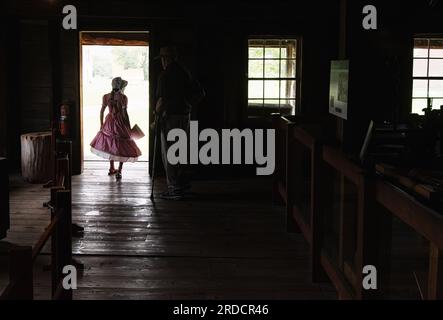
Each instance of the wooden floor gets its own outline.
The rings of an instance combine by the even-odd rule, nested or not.
[[[336,299],[335,292],[329,285],[311,284],[308,251],[308,246],[301,236],[286,233],[284,210],[271,202],[270,180],[216,181],[198,181],[193,184],[192,195],[181,201],[171,201],[157,200],[154,204],[149,198],[150,183],[146,163],[128,164],[121,182],[117,183],[112,177],[108,177],[106,163],[86,162],[84,174],[73,178],[73,221],[85,227],[84,238],[74,240],[73,249],[76,259],[85,264],[85,269],[79,278],[79,289],[74,292],[74,299]],[[16,243],[33,245],[48,223],[49,212],[41,206],[48,197],[48,191],[37,185],[24,184],[19,177],[13,177],[11,192],[12,227],[7,240]],[[49,258],[43,253],[35,265],[36,298],[43,299],[49,298],[49,273],[46,268]],[[159,178],[157,191],[163,191],[164,180]]]

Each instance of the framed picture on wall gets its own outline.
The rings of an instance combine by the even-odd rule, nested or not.
[[[349,73],[349,60],[335,60],[331,62],[330,87],[329,110],[330,113],[336,116],[346,120],[347,119],[348,99]]]

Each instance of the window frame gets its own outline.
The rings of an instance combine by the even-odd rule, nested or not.
[[[412,41],[412,82],[411,107],[410,112],[413,113],[414,100],[426,100],[426,108],[428,105],[428,99],[432,99],[443,100],[443,92],[441,97],[430,96],[430,81],[435,80],[439,81],[443,81],[443,72],[441,76],[430,76],[430,61],[435,60],[439,60],[443,61],[443,57],[430,57],[431,43],[432,40],[438,40],[443,41],[443,34],[414,34]],[[414,97],[414,82],[417,80],[427,81],[427,88],[426,97]],[[418,40],[425,40],[428,42],[427,49],[427,57],[416,57],[414,52],[416,48],[415,43]],[[427,65],[427,69],[426,76],[414,76],[414,67],[416,60],[421,60],[426,61]],[[422,110],[418,114],[423,114]]]
[[[294,106],[290,108],[290,114],[298,114],[300,111],[301,85],[302,57],[302,37],[295,35],[283,35],[248,35],[246,42],[246,96],[246,114],[248,118],[266,117],[272,113],[279,113],[283,114],[280,102],[283,100],[294,100]],[[281,58],[281,53],[279,58],[271,58],[267,59],[264,54],[262,58],[250,58],[249,55],[250,42],[255,40],[260,41],[269,41],[271,40],[282,41],[286,40],[291,41],[295,41],[295,58]],[[265,98],[265,90],[263,87],[263,98],[249,98],[249,81],[254,81],[252,80],[263,81],[263,86],[265,86],[265,81],[279,81],[279,94],[278,98]],[[279,61],[279,77],[275,78],[265,76],[265,60],[272,60]],[[282,81],[295,81],[295,87],[294,98],[282,98],[280,83]],[[263,60],[263,77],[249,77],[249,65],[251,60],[254,61]],[[295,60],[294,69],[295,67],[295,72],[294,77],[281,77],[281,65],[280,63],[282,60],[291,61]],[[274,105],[270,104],[266,107],[265,100],[278,100],[279,104]],[[249,103],[250,100],[263,101],[259,104],[255,105]],[[263,48],[267,48],[265,44]]]

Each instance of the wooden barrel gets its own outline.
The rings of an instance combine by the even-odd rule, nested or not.
[[[36,132],[21,135],[21,161],[22,175],[25,180],[31,183],[45,183],[52,179],[51,168],[51,132]]]

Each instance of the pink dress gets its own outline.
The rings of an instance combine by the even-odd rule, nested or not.
[[[128,100],[126,96],[119,92],[114,93],[114,98],[112,101],[112,92],[103,96],[103,106],[109,108],[109,112],[105,119],[105,120],[101,129],[91,143],[91,152],[107,160],[113,160],[121,162],[135,162],[142,153],[134,141],[131,137],[131,130],[124,121],[124,111],[127,107]]]

